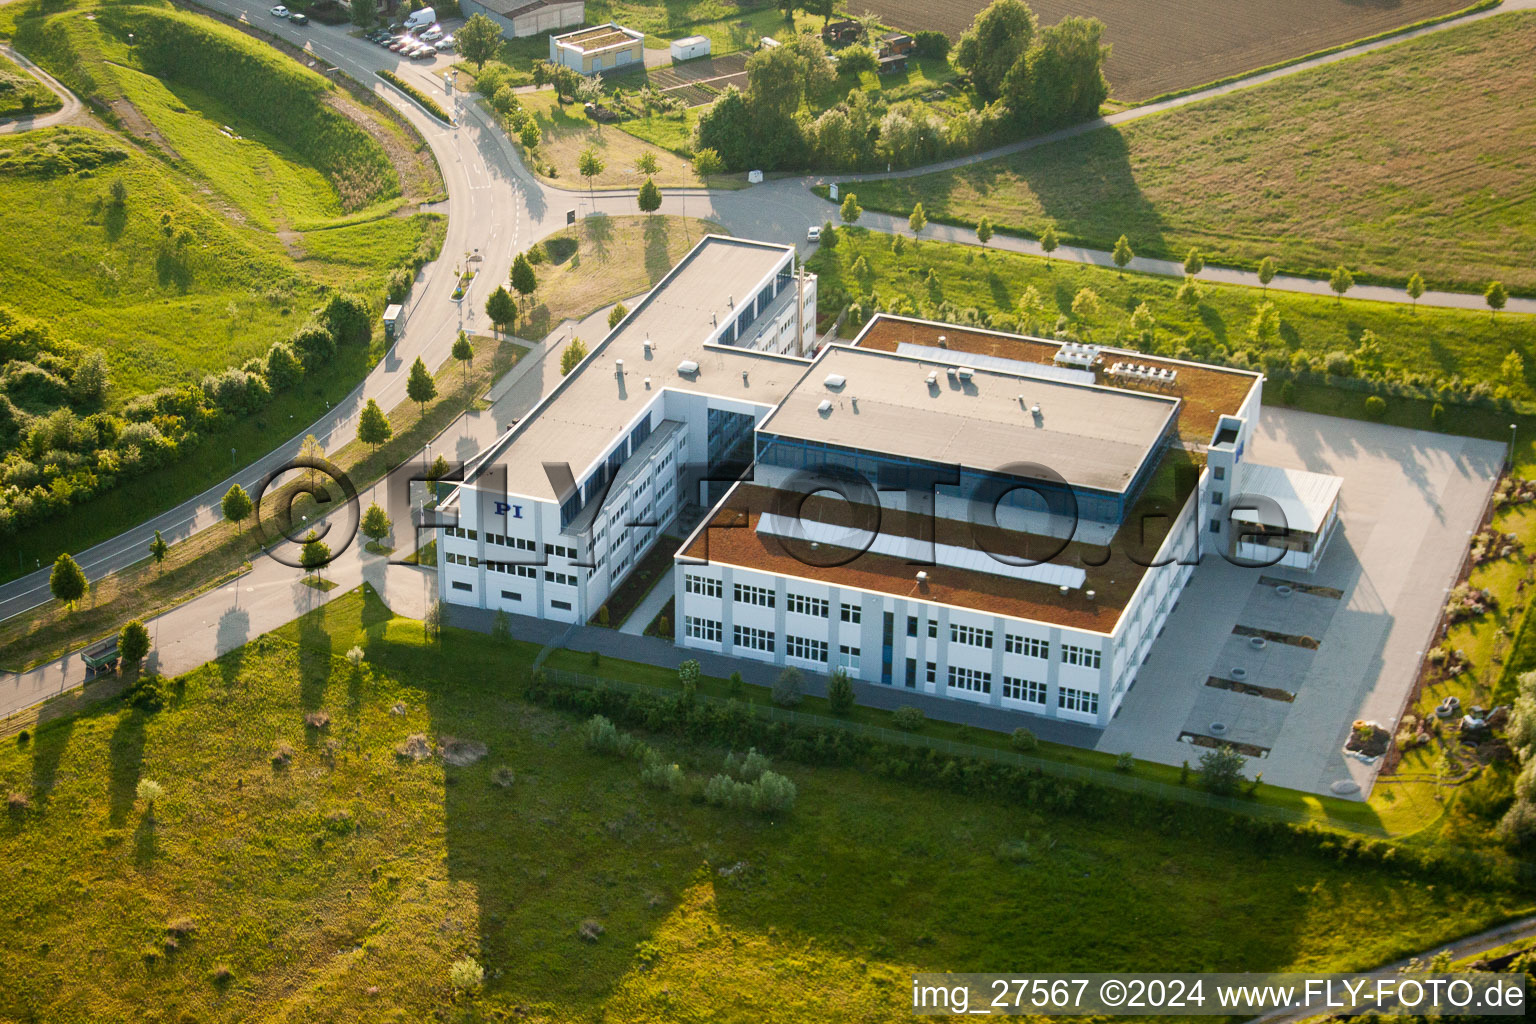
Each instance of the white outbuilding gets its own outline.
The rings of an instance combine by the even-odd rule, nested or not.
[[[710,40],[706,37],[696,35],[675,40],[670,43],[670,50],[671,60],[676,63],[710,55],[711,49]]]

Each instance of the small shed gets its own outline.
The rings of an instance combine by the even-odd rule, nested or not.
[[[823,39],[828,45],[837,46],[848,45],[858,40],[861,30],[859,23],[851,20],[842,20],[828,23],[822,30]]]
[[[384,312],[383,319],[386,341],[392,341],[397,339],[403,330],[404,322],[404,310],[401,304],[389,304]]]
[[[627,66],[643,64],[644,34],[611,22],[601,25],[549,38],[549,59],[551,63],[567,66],[587,76]]]
[[[711,51],[711,43],[707,37],[696,35],[675,40],[670,43],[670,50],[671,60],[675,63],[710,55]]]
[[[881,55],[894,54],[908,54],[915,48],[915,42],[912,36],[904,33],[895,32],[883,36],[880,42],[880,51]]]
[[[878,58],[878,73],[882,75],[890,73],[899,73],[907,71],[908,59],[907,54],[891,54]]]

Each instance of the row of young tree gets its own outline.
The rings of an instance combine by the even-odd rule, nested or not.
[[[952,58],[971,83],[976,105],[946,118],[925,104],[910,101],[889,105],[859,87],[815,117],[801,109],[803,101],[823,98],[842,77],[873,69],[873,51],[849,46],[834,66],[820,37],[809,33],[792,34],[778,47],[760,50],[748,59],[745,91],[730,87],[700,119],[693,135],[693,149],[714,149],[727,171],[789,169],[810,165],[837,170],[911,166],[977,150],[1008,140],[1096,116],[1109,91],[1101,69],[1110,48],[1101,42],[1103,26],[1097,19],[1072,17],[1041,30],[1032,11],[1020,0],[993,0],[961,38]]]

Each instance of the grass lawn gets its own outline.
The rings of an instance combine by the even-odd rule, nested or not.
[[[542,336],[564,319],[579,319],[612,302],[644,292],[656,284],[705,234],[723,230],[709,221],[665,215],[637,215],[613,217],[589,216],[543,240],[554,262],[536,267],[538,285],[531,313],[526,314],[519,332],[525,336]],[[587,339],[589,346],[599,339]]]
[[[1100,312],[1072,329],[1086,340],[1144,346],[1127,342],[1125,322],[1136,305],[1146,302],[1157,321],[1152,354],[1182,354],[1224,362],[1233,353],[1293,355],[1302,349],[1318,360],[1332,351],[1354,352],[1365,329],[1377,335],[1386,369],[1513,386],[1515,397],[1531,400],[1536,361],[1536,317],[1424,308],[1417,311],[1389,304],[1278,292],[1268,296],[1280,314],[1279,338],[1265,348],[1252,340],[1247,331],[1262,297],[1258,288],[1202,284],[1201,302],[1193,308],[1175,298],[1180,280],[1068,263],[950,243],[907,241],[904,254],[894,253],[890,236],[856,228],[839,230],[839,243],[830,249],[824,245],[807,262],[818,275],[824,311],[835,312],[839,290],[853,296],[874,294],[887,305],[922,313],[947,302],[961,310],[972,307],[983,313],[1016,313],[1016,303],[1026,287],[1035,286],[1048,311],[1041,326],[1048,330],[1060,313],[1069,313],[1076,292],[1088,286],[1100,297]],[[1528,368],[1525,381],[1505,381],[1500,365],[1510,351],[1520,352]],[[1364,393],[1340,392],[1340,401],[1355,403],[1354,417],[1363,415]],[[852,269],[861,256],[869,269],[861,275]],[[932,289],[924,281],[930,269],[937,275]]]
[[[434,253],[446,228],[440,216],[414,213],[418,203],[441,196],[442,182],[428,150],[403,122],[228,26],[164,6],[17,4],[0,9],[0,31],[83,96],[115,129],[57,128],[8,141],[0,170],[0,239],[10,257],[0,269],[6,305],[48,324],[56,338],[105,351],[111,380],[105,407],[114,411],[135,396],[239,365],[296,332],[330,287],[355,290],[378,303],[392,271]],[[176,464],[105,489],[92,501],[13,539],[0,563],[5,579],[62,550],[75,550],[196,493],[231,469],[230,448],[248,455],[271,448],[349,392],[384,350],[380,337],[367,347],[345,349],[296,389],[278,395],[255,416],[239,418],[185,451]],[[127,31],[147,25],[157,33],[187,33],[200,54],[224,52],[249,80],[270,84],[273,94],[257,100],[205,78],[189,63],[177,75],[151,74],[146,48],[128,46]],[[270,105],[280,95],[315,138],[273,129]],[[167,259],[168,239],[184,232],[183,260]],[[109,200],[109,189],[120,180],[127,196],[120,208]]]
[[[645,153],[654,155],[661,169],[655,177],[659,187],[702,186],[702,179],[693,173],[690,161],[672,150],[647,141],[626,129],[628,124],[601,126],[587,118],[579,103],[559,104],[552,89],[519,95],[519,99],[536,119],[541,132],[541,142],[530,164],[545,180],[558,182],[562,187],[576,189],[587,188],[590,183],[578,173],[580,153],[591,146],[604,162],[604,170],[589,185],[601,189],[638,189],[646,177],[635,170],[636,161]],[[653,116],[635,124],[647,124],[663,138],[667,138],[657,123],[669,127],[683,123]],[[547,173],[551,164],[557,173],[552,177]]]
[[[0,54],[0,120],[23,116],[33,116],[47,113],[60,109],[62,104],[54,93],[15,62]]]
[[[1064,242],[1109,249],[1123,232],[1139,255],[1180,257],[1194,245],[1212,262],[1246,267],[1272,255],[1285,272],[1325,276],[1340,262],[1351,267],[1358,280],[1400,284],[1418,270],[1432,286],[1481,291],[1490,279],[1501,279],[1513,292],[1536,293],[1536,179],[1525,140],[1536,134],[1536,83],[1523,56],[1536,48],[1536,12],[1512,12],[1177,110],[954,171],[850,186],[864,207],[905,213],[920,199],[928,215],[972,226],[985,213],[1000,227],[1033,236],[1054,223]]]
[[[486,968],[486,991],[454,1001],[459,1020],[511,1015],[534,1021],[764,1020],[824,1021],[832,1004],[840,1021],[904,1020],[912,970],[982,970],[1021,961],[1041,970],[1353,969],[1384,961],[1527,910],[1528,897],[1436,879],[1433,884],[1364,864],[1258,844],[1216,822],[1151,807],[1125,815],[1041,812],[884,779],[864,770],[775,763],[799,788],[795,810],[772,820],[730,812],[639,786],[634,765],[587,751],[574,718],[524,703],[516,680],[534,648],[448,629],[440,651],[425,642],[420,623],[395,618],[370,594],[352,594],[175,682],[160,712],[114,700],[0,746],[0,787],[30,802],[0,822],[0,880],[24,929],[0,931],[1,1015],[58,1019],[141,1018],[147,1006],[174,1020],[233,1021],[274,1014],[309,1021],[356,1020],[362,1005],[377,1019],[425,1020],[449,1004],[448,965],[470,955]],[[395,752],[411,734],[485,745],[486,757],[467,766],[403,759]],[[724,750],[707,744],[648,738],[695,779],[718,771]],[[143,778],[163,787],[152,812],[134,793]],[[368,653],[356,672],[339,655],[355,643]],[[1001,843],[1023,840],[1017,861],[999,858]],[[586,921],[602,926],[594,942],[577,936]],[[1048,878],[1054,899],[1026,897]],[[305,714],[325,712],[325,728],[306,727]],[[1211,922],[1243,921],[1240,934]]]

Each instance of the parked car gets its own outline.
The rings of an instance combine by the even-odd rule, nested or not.
[[[437,55],[438,51],[432,44],[423,44],[416,49],[411,55],[412,59],[432,59]]]
[[[278,5],[270,9],[270,13],[274,16],[281,18],[286,18],[290,17],[290,13],[286,6]]]
[[[442,38],[444,33],[440,26],[434,25],[419,35],[423,42],[432,43]]]
[[[813,226],[808,229],[807,236],[808,242],[815,243],[819,243],[821,236],[821,227],[817,226]]]
[[[440,53],[453,53],[456,47],[456,41],[452,35],[445,35],[433,44]]]
[[[415,45],[415,40],[408,36],[398,36],[389,44],[388,49],[393,52],[399,53],[405,50],[409,47]]]
[[[301,12],[294,12],[289,15],[289,19],[292,24],[301,25],[307,25],[310,19],[307,15]]]

